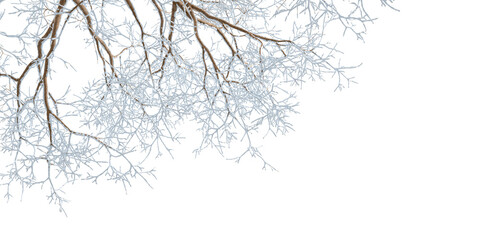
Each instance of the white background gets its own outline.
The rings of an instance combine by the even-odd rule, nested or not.
[[[479,4],[474,1],[397,1],[398,13],[384,9],[371,13],[380,18],[369,30],[365,44],[352,44],[346,51],[348,60],[364,62],[363,67],[354,73],[359,84],[335,94],[329,85],[321,82],[307,83],[300,93],[300,113],[292,118],[296,131],[275,139],[267,139],[263,146],[263,154],[280,172],[261,171],[258,162],[248,161],[237,164],[220,159],[216,154],[207,152],[195,159],[189,150],[177,149],[175,159],[158,160],[158,180],[152,182],[153,190],[138,181],[126,196],[121,186],[108,183],[98,184],[79,184],[69,190],[67,197],[72,201],[66,207],[68,219],[45,201],[45,194],[34,190],[26,192],[21,203],[18,197],[9,202],[0,201],[0,239],[233,239],[370,239],[480,239],[480,63]]]

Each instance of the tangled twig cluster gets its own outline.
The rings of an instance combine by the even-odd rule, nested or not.
[[[260,155],[252,137],[256,133],[284,133],[292,128],[287,118],[295,109],[293,86],[309,79],[337,78],[339,90],[352,81],[344,72],[350,67],[339,65],[337,47],[327,39],[329,28],[339,29],[361,40],[365,30],[365,24],[373,19],[366,13],[363,0],[338,1],[328,0],[213,0],[149,0],[144,1],[122,0],[26,0],[20,1],[0,1],[0,68],[0,125],[1,147],[5,155],[0,161],[2,165],[1,184],[7,187],[7,198],[11,193],[11,187],[17,183],[23,188],[38,185],[48,185],[49,199],[63,208],[64,198],[61,187],[78,180],[110,179],[129,185],[132,178],[140,177],[147,182],[155,170],[144,167],[145,161],[172,151],[169,143],[179,141],[178,123],[185,119],[196,121],[203,138],[196,151],[213,146],[223,155],[232,142],[245,148],[232,158],[238,161],[247,154],[261,158],[264,168],[272,168]],[[73,32],[83,32],[84,46],[73,46],[84,49],[85,54],[95,54],[102,71],[96,79],[84,79],[82,89],[59,88],[60,82],[69,87],[69,81],[55,72],[74,67],[69,60],[60,57],[61,46],[70,44],[61,40]],[[390,6],[391,1],[381,0],[383,4]],[[69,70],[73,75],[83,73]]]

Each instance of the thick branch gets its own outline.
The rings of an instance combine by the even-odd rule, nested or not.
[[[46,114],[47,122],[49,133],[50,144],[53,145],[52,132],[52,128],[50,118],[51,111],[48,100],[49,93],[48,90],[48,83],[47,79],[49,70],[49,59],[53,53],[57,43],[57,33],[60,23],[61,19],[61,15],[60,13],[66,3],[66,0],[60,0],[59,5],[57,8],[55,17],[52,23],[53,27],[51,30],[52,34],[51,35],[51,42],[50,49],[46,56],[42,79],[44,87],[44,102],[46,109]],[[39,50],[39,57],[41,54],[41,48],[37,50]]]
[[[142,25],[138,17],[134,7],[130,0],[125,0],[126,4],[127,2],[128,7],[132,13],[138,26],[139,26],[141,33],[141,42],[144,52],[145,56],[145,60],[147,63],[151,77],[153,75],[150,62],[149,59],[147,49],[145,45],[145,41],[144,39],[145,33]]]

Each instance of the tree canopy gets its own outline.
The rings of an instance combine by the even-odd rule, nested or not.
[[[13,186],[29,187],[47,185],[49,199],[59,205],[62,211],[64,199],[61,187],[79,180],[96,181],[103,178],[129,185],[132,178],[140,178],[146,181],[154,175],[154,169],[145,167],[145,162],[159,157],[163,154],[171,154],[171,143],[181,141],[179,126],[184,120],[195,121],[202,136],[196,152],[211,146],[227,157],[239,161],[245,156],[259,157],[265,168],[274,168],[260,156],[254,135],[282,134],[293,128],[287,119],[295,110],[295,87],[308,80],[332,80],[337,82],[337,90],[346,87],[353,80],[346,71],[353,66],[342,66],[336,41],[343,36],[352,36],[362,41],[368,23],[374,20],[368,13],[362,0],[177,0],[18,0],[0,2],[0,144],[5,156],[1,160],[1,184],[7,187],[6,198],[11,196]],[[75,70],[77,65],[92,58],[97,67],[88,72]],[[229,146],[233,144],[244,149],[229,156]],[[390,7],[393,0],[379,0],[380,4]]]

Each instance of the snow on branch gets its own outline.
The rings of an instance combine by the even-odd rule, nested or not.
[[[0,144],[5,156],[1,160],[0,183],[7,188],[6,197],[10,197],[12,186],[18,184],[23,188],[37,185],[46,186],[49,190],[48,198],[63,210],[64,199],[62,188],[75,181],[109,179],[127,186],[137,177],[148,183],[155,171],[145,163],[166,154],[173,155],[172,148],[181,138],[180,126],[183,121],[195,121],[202,138],[195,152],[212,147],[227,158],[238,161],[247,156],[259,157],[265,168],[275,169],[259,154],[257,142],[258,136],[283,134],[292,129],[288,117],[295,112],[295,87],[310,79],[327,80],[334,78],[338,83],[337,88],[342,89],[352,81],[347,70],[352,67],[339,64],[340,51],[334,40],[344,36],[363,40],[367,24],[373,20],[367,12],[362,0],[337,1],[333,0],[147,0],[24,0],[20,1],[0,1]],[[91,70],[96,77],[86,77],[90,72],[74,70],[83,63],[93,64],[99,67]],[[378,3],[392,8],[391,1],[382,0]],[[230,150],[231,144],[241,150]],[[82,50],[70,54],[73,49]]]

